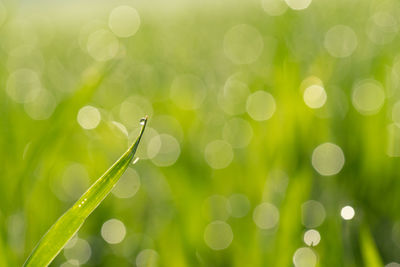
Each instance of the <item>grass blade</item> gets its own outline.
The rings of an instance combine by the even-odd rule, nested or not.
[[[360,243],[361,251],[363,258],[364,262],[364,266],[369,267],[383,267],[384,265],[381,258],[377,247],[368,225],[364,223],[361,227],[360,234]]]
[[[85,220],[110,192],[111,190],[132,161],[144,131],[147,121],[147,116],[141,122],[142,127],[138,137],[134,144],[99,178],[80,198],[71,208],[58,219],[41,239],[28,258],[23,266],[48,266],[64,246],[83,224]]]

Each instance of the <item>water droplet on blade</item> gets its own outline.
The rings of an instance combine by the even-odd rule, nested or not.
[[[145,124],[146,120],[146,118],[142,118],[140,121],[140,124],[143,125]]]
[[[145,117],[140,120],[140,124],[143,125],[144,125],[148,118],[147,114]]]

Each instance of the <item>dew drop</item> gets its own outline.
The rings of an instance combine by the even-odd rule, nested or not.
[[[143,125],[144,125],[148,118],[147,116],[145,117],[140,120],[140,124]]]

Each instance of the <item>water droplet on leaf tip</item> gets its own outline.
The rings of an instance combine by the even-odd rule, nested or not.
[[[140,124],[143,125],[144,125],[148,118],[147,114],[145,117],[140,120]]]

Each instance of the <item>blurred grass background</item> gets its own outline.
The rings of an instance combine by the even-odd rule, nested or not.
[[[150,115],[149,125],[138,153],[140,160],[127,171],[113,192],[89,218],[78,234],[54,261],[53,266],[400,266],[400,219],[398,211],[400,200],[399,164],[400,148],[400,70],[399,43],[400,5],[399,1],[325,0],[201,1],[151,1],[4,2],[0,3],[0,143],[0,266],[17,266],[22,264],[40,238],[55,221],[123,152],[137,135],[139,118]]]

